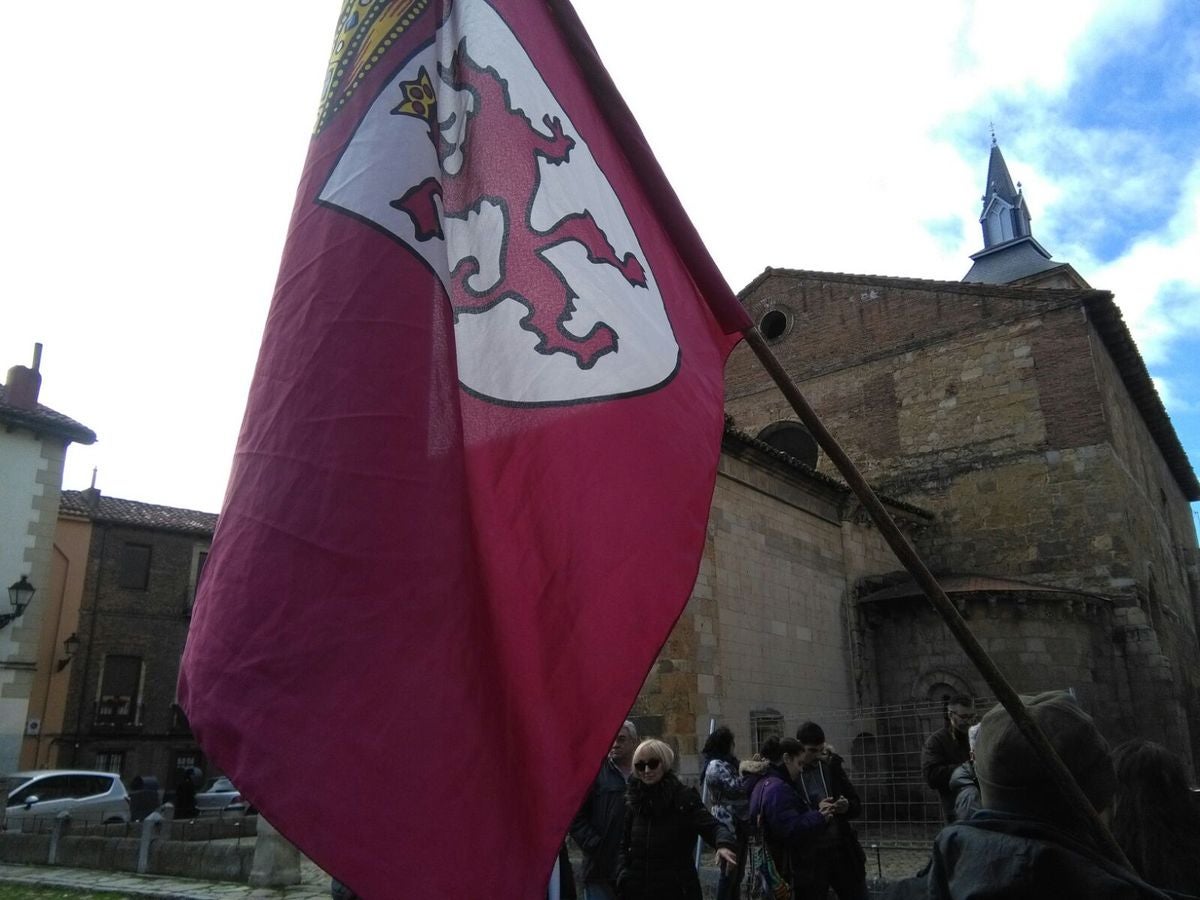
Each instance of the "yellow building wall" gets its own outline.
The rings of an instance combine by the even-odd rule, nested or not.
[[[65,658],[64,641],[77,631],[93,525],[89,521],[58,517],[53,546],[50,585],[42,599],[45,603],[37,653],[37,662],[29,705],[28,720],[39,723],[34,735],[29,727],[22,742],[20,765],[22,769],[43,769],[59,767],[66,700],[73,659],[60,669],[60,664]]]

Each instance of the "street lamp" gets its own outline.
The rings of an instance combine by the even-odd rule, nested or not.
[[[81,642],[76,633],[73,633],[63,641],[65,658],[58,660],[57,665],[57,671],[61,672],[71,661],[74,656],[78,651]]]
[[[19,580],[8,588],[8,593],[12,611],[8,613],[0,613],[0,630],[21,616],[31,601],[36,589],[28,580],[27,576],[22,575]]]

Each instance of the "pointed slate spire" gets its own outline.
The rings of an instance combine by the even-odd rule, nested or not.
[[[985,250],[997,245],[1020,238],[1031,237],[1030,216],[1020,187],[1014,185],[993,131],[985,192],[983,198],[983,208],[980,220],[983,232]]]
[[[992,195],[997,196],[1014,205],[1021,199],[1019,193],[1015,188],[993,131],[987,178],[987,184],[984,199],[985,203]]]
[[[1004,284],[1027,280],[1040,273],[1071,267],[1051,260],[1051,254],[1034,239],[1031,232],[1031,219],[1019,182],[1014,185],[993,130],[985,191],[980,219],[984,241],[984,249],[972,255],[973,267],[963,278],[963,282]],[[1086,287],[1085,282],[1075,273],[1067,277]]]

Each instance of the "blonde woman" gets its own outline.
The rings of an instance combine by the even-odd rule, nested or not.
[[[661,740],[649,739],[638,745],[633,756],[634,774],[627,793],[627,804],[617,883],[618,895],[624,900],[701,900],[702,894],[692,856],[697,836],[716,848],[721,868],[736,866],[736,836],[708,812],[695,789],[685,786],[673,772],[674,752]]]

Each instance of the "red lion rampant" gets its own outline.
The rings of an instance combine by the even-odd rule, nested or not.
[[[611,264],[633,286],[646,287],[646,275],[641,263],[630,252],[620,259],[589,211],[569,214],[543,232],[531,226],[531,212],[539,187],[539,157],[557,166],[567,162],[575,141],[565,133],[558,117],[543,116],[549,137],[536,130],[525,116],[511,108],[507,85],[495,69],[478,67],[459,46],[448,70],[440,66],[440,78],[453,89],[470,92],[474,101],[462,128],[463,140],[451,147],[438,125],[435,94],[427,73],[422,68],[416,81],[401,84],[406,99],[391,112],[426,119],[442,168],[441,179],[428,178],[390,204],[412,217],[418,241],[444,237],[434,197],[441,197],[443,216],[464,220],[486,200],[501,207],[505,224],[500,248],[499,277],[494,285],[482,291],[473,290],[467,280],[480,271],[480,261],[472,256],[459,261],[451,275],[451,304],[455,314],[483,312],[510,297],[530,310],[520,324],[539,338],[535,349],[542,354],[566,353],[574,356],[580,369],[591,368],[604,354],[617,351],[618,335],[607,323],[599,322],[584,336],[573,335],[562,327],[574,311],[576,295],[558,270],[542,256],[545,250],[571,240],[585,247],[590,262]],[[446,160],[457,150],[462,151],[462,164],[454,174],[445,172]]]

